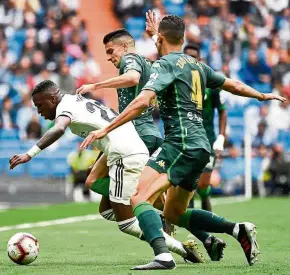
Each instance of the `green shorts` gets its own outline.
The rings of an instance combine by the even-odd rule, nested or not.
[[[209,161],[205,167],[203,172],[207,173],[211,173],[213,170],[215,166],[217,157],[216,156],[213,152],[210,156],[210,160]]]
[[[160,147],[163,142],[163,139],[160,137],[159,137],[152,135],[144,135],[146,136],[141,136],[141,138],[145,144],[149,152],[150,157],[159,147]]]
[[[179,186],[187,191],[191,191],[196,189],[197,184],[198,180],[206,165],[209,161],[210,153],[205,150],[201,148],[188,150],[184,150],[167,142],[163,142],[163,143],[158,149],[150,158],[146,165],[149,166],[155,170],[160,173],[167,173],[169,179],[174,186]]]

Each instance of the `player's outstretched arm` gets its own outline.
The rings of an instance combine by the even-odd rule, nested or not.
[[[94,141],[101,138],[105,137],[108,133],[122,125],[134,119],[140,115],[144,110],[150,106],[150,104],[155,97],[156,93],[151,90],[142,90],[142,92],[127,106],[123,112],[119,115],[106,127],[100,130],[92,131],[86,138],[81,145],[80,149],[85,149]]]
[[[285,98],[278,95],[276,95],[272,93],[267,94],[261,93],[247,85],[239,81],[226,78],[226,79],[224,83],[221,88],[233,94],[240,96],[254,98],[258,99],[260,101],[274,100],[278,100],[285,103],[286,99]]]
[[[64,116],[59,116],[55,121],[55,125],[47,131],[44,135],[30,150],[23,154],[15,155],[10,159],[10,169],[14,168],[18,165],[29,161],[42,150],[54,143],[57,140],[64,134],[66,129],[69,125],[71,121],[70,117]]]
[[[90,84],[84,85],[77,89],[76,92],[78,94],[84,94],[90,92],[94,92],[100,89],[107,88],[127,88],[136,86],[139,82],[141,74],[135,70],[129,70],[129,71],[119,76],[108,79],[104,81],[93,84]]]

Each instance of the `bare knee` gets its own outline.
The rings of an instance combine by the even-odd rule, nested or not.
[[[184,215],[186,211],[186,209],[174,208],[168,209],[165,208],[163,212],[164,217],[171,223],[177,225],[178,225],[180,217]]]
[[[90,189],[95,181],[95,180],[89,177],[88,176],[85,182],[85,186]]]

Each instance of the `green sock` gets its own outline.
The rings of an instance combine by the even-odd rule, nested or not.
[[[150,244],[154,251],[155,256],[160,254],[163,253],[169,253],[169,251],[164,238],[162,228],[162,223],[159,216],[156,212],[151,204],[144,202],[135,206],[133,210],[134,214],[137,218],[139,222],[139,225],[145,237],[146,241]]]
[[[211,186],[208,186],[208,187],[204,189],[198,188],[197,187],[197,192],[201,199],[202,200],[206,199],[209,195],[210,197],[211,190]]]
[[[90,189],[96,193],[106,196],[109,196],[109,190],[110,178],[108,177],[104,177],[106,178],[101,178],[95,181],[91,187]]]
[[[178,226],[182,227],[186,229],[190,232],[203,243],[205,243],[205,241],[208,237],[212,236],[210,234],[204,231],[198,230],[195,228],[191,226],[190,225],[190,221],[189,223],[191,213],[190,211],[186,211],[185,215],[184,215],[180,218]]]
[[[181,217],[180,218],[179,225],[189,230],[191,231],[189,232],[203,231],[215,233],[226,233],[230,235],[232,235],[233,230],[235,225],[235,223],[233,223],[220,216],[218,216],[210,212],[198,209],[188,209],[185,214]]]

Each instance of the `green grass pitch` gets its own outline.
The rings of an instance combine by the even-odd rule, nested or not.
[[[289,207],[290,199],[274,198],[272,199],[257,199],[247,202],[217,206],[213,207],[216,213],[236,221],[253,221],[257,226],[259,243],[261,252],[258,263],[251,267],[247,263],[239,244],[231,237],[220,235],[228,243],[224,259],[220,262],[212,262],[208,261],[204,264],[187,264],[178,256],[174,256],[177,262],[177,269],[170,271],[130,271],[131,266],[146,263],[152,259],[152,252],[147,244],[136,239],[118,232],[116,224],[102,220],[89,221],[69,224],[27,229],[23,230],[32,233],[38,238],[40,245],[40,253],[38,259],[29,266],[18,266],[9,260],[6,253],[6,243],[13,234],[22,230],[13,230],[6,232],[0,232],[0,274],[53,274],[57,275],[62,274],[147,274],[213,274],[217,275],[232,274],[290,274],[290,235],[289,230],[290,224]],[[0,227],[27,222],[33,222],[89,214],[96,214],[97,208],[96,204],[66,204],[54,206],[11,210],[0,212]],[[178,229],[177,236],[178,240],[184,240],[188,233],[184,230]],[[199,246],[203,252],[205,251]]]

